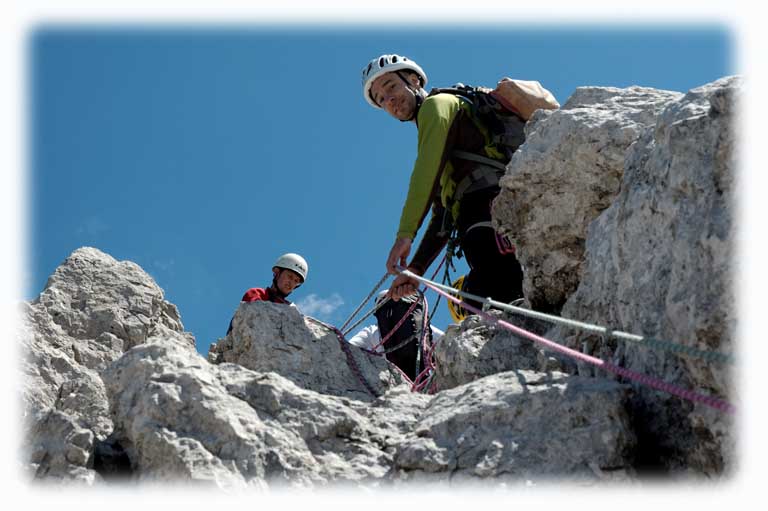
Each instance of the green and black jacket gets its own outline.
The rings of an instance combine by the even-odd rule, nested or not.
[[[457,184],[474,169],[475,164],[467,160],[451,157],[452,151],[457,150],[478,154],[494,159],[506,164],[508,160],[489,140],[491,139],[485,127],[475,119],[470,101],[453,94],[441,93],[426,98],[421,106],[416,119],[418,130],[418,153],[411,176],[407,197],[402,211],[397,237],[414,239],[431,206],[432,215],[424,236],[410,264],[412,268],[424,273],[448,241],[449,234],[443,227],[445,212],[449,211],[450,220],[455,222],[458,217],[461,205],[452,201]]]

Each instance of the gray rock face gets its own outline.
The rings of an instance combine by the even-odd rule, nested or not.
[[[88,465],[94,451],[95,436],[92,430],[80,426],[79,422],[75,416],[54,409],[42,420],[32,425],[29,433],[29,463],[26,468],[30,477],[67,484],[75,483],[92,485],[102,478]]]
[[[587,379],[558,373],[544,374],[531,371],[511,371],[487,377],[466,385],[439,393],[429,404],[414,431],[398,447],[395,461],[402,476],[410,480],[451,479],[459,481],[494,477],[499,482],[508,480],[514,484],[523,484],[528,481],[545,483],[555,479],[575,481],[626,480],[630,477],[630,458],[635,439],[623,406],[626,395],[626,387],[607,380]]]
[[[345,482],[377,486],[387,483],[431,480],[448,482],[502,477],[542,480],[559,476],[579,481],[598,481],[630,468],[633,439],[623,407],[627,387],[614,382],[557,374],[549,376],[525,371],[495,375],[432,397],[413,393],[400,386],[371,403],[327,395],[300,388],[278,374],[251,371],[233,363],[213,364],[173,344],[154,343],[132,349],[104,373],[115,422],[116,436],[127,451],[141,479],[202,481],[225,487],[314,486]]]
[[[333,331],[312,318],[302,316],[296,308],[274,303],[260,301],[241,304],[234,315],[231,332],[222,340],[212,345],[209,351],[209,360],[215,363],[232,362],[253,370],[265,372],[273,371],[289,379],[300,387],[327,394],[363,400],[371,400],[393,386],[404,383],[402,377],[381,357],[368,354],[355,346],[340,342]]]
[[[657,114],[670,102],[682,96],[678,93],[637,87],[624,89],[586,87],[578,88],[561,109],[553,111],[539,110],[526,126],[526,141],[514,155],[501,182],[501,192],[494,202],[492,212],[497,230],[508,234],[518,248],[518,257],[525,271],[523,289],[526,297],[535,309],[557,311],[577,287],[583,271],[584,247],[589,224],[610,205],[618,193],[624,169],[625,152],[646,128],[655,124]]]
[[[92,469],[94,445],[108,436],[112,429],[107,398],[99,373],[120,356],[127,347],[145,342],[150,335],[162,333],[167,341],[175,342],[194,352],[194,338],[183,330],[176,307],[163,299],[163,293],[150,276],[133,262],[119,262],[94,248],[82,248],[72,253],[56,270],[37,299],[23,306],[24,327],[19,336],[22,344],[22,397],[26,435],[24,441],[25,451],[30,453],[28,472],[48,479],[75,480],[92,483],[99,477]],[[74,446],[86,450],[87,455],[73,455]]]
[[[386,396],[373,405],[303,389],[274,372],[264,373],[248,370],[237,364],[210,364],[199,356],[170,344],[158,343],[134,348],[112,366],[104,376],[113,406],[117,436],[126,450],[141,479],[206,481],[221,486],[263,486],[267,485],[316,486],[335,481],[359,481],[380,479],[390,470],[392,445],[413,420],[412,416],[423,407],[426,396],[396,394],[398,399]],[[400,406],[389,408],[390,399]]]
[[[735,112],[741,81],[737,78],[726,78],[692,91],[666,106],[655,125],[646,130],[628,151],[621,191],[615,202],[591,224],[586,242],[585,269],[579,287],[564,306],[562,315],[611,326],[616,329],[675,342],[698,349],[733,353],[736,316],[733,284],[735,163],[734,148],[737,137]],[[642,442],[655,447],[643,449],[651,458],[646,462],[711,474],[727,472],[734,462],[731,416],[638,386],[633,411],[641,428]],[[552,335],[566,338],[570,346],[587,346],[590,352],[614,360],[627,367],[709,395],[727,397],[733,394],[728,366],[616,340],[607,342],[598,338],[557,330]]]
[[[444,337],[435,349],[436,369],[435,381],[437,389],[446,390],[497,373],[514,370],[526,370],[544,372],[563,370],[563,362],[553,355],[546,352],[529,339],[519,337],[509,330],[499,326],[493,322],[476,315],[470,315],[459,325],[449,325]],[[547,331],[549,325],[517,315],[505,314],[496,310],[490,310],[487,314],[540,335]]]
[[[82,329],[107,342],[114,360],[74,355],[93,340],[72,338],[37,304],[28,305],[30,333],[25,339],[31,353],[26,362],[29,402],[38,403],[39,419],[26,426],[27,471],[36,479],[82,484],[107,484],[107,465],[127,464],[128,480],[147,483],[182,482],[232,488],[316,487],[344,483],[373,487],[422,481],[462,484],[468,481],[528,480],[543,481],[552,476],[593,483],[631,472],[632,435],[621,412],[627,388],[614,382],[521,371],[489,376],[434,396],[411,393],[406,385],[387,386],[392,378],[382,359],[351,351],[362,369],[369,364],[369,380],[377,382],[381,395],[374,399],[360,387],[348,368],[346,358],[334,334],[313,319],[301,317],[295,309],[268,303],[243,304],[235,317],[233,334],[211,351],[214,365],[192,350],[184,333],[166,327],[150,329],[142,343],[118,354],[116,336],[105,336],[81,317]],[[543,465],[535,453],[567,442],[576,427],[591,443],[579,450]],[[535,434],[523,431],[538,422],[552,426]],[[112,259],[90,249],[85,254],[112,265]],[[228,358],[261,368],[257,371],[223,360]],[[562,422],[554,423],[549,415],[554,409]]]
[[[83,361],[92,358],[91,366],[103,367],[105,361],[111,361],[116,353],[142,343],[156,331],[165,328],[178,333],[184,333],[177,307],[163,299],[163,291],[138,265],[129,261],[120,262],[94,248],[85,247],[73,252],[49,279],[44,290],[33,304],[42,308],[68,337],[79,340],[100,340],[100,342],[79,343]],[[188,332],[183,340],[194,349],[194,340]],[[108,352],[104,356],[97,352]]]

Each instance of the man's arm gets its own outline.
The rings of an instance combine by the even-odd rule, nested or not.
[[[406,267],[405,263],[399,264],[412,272],[419,275],[423,275],[446,244],[449,238],[449,233],[443,231],[443,217],[446,211],[441,205],[435,204],[427,230],[410,264]],[[399,274],[390,287],[389,297],[395,300],[414,293],[418,287],[418,282],[414,279]],[[410,250],[410,242],[408,246]],[[396,270],[391,272],[396,273]]]
[[[444,230],[444,225],[446,210],[441,204],[435,203],[432,210],[432,214],[429,224],[416,252],[411,261],[409,267],[416,274],[423,275],[439,254],[448,241],[450,233]]]
[[[418,115],[419,136],[418,141],[418,154],[411,176],[408,193],[402,211],[396,239],[406,238],[413,240],[429,209],[439,184],[440,177],[447,159],[445,150],[449,132],[455,118],[460,109],[460,101],[456,96],[448,94],[441,94],[425,99]]]

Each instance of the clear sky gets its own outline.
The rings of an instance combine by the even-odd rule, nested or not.
[[[309,261],[309,280],[290,297],[304,312],[339,326],[384,274],[384,263],[394,238],[416,150],[416,129],[368,106],[361,94],[360,69],[381,53],[398,53],[419,62],[430,78],[427,88],[462,83],[492,86],[503,76],[538,80],[564,104],[578,86],[644,86],[684,92],[735,72],[733,35],[720,25],[490,26],[427,25],[395,29],[373,26],[358,30],[331,26],[249,26],[235,27],[132,26],[72,27],[42,24],[29,34],[27,58],[30,89],[30,138],[29,263],[25,283],[25,299],[35,298],[57,266],[77,247],[94,246],[120,260],[133,260],[152,275],[181,313],[184,326],[195,335],[201,354],[224,333],[245,289],[270,285],[272,262],[283,252],[299,252]],[[450,320],[443,300],[434,321],[442,329]]]

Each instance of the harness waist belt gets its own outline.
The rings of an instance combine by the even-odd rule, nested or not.
[[[473,229],[481,227],[485,227],[490,228],[495,230],[491,221],[482,221],[471,225],[469,228],[467,228],[464,234],[466,236],[467,232],[468,233]]]

